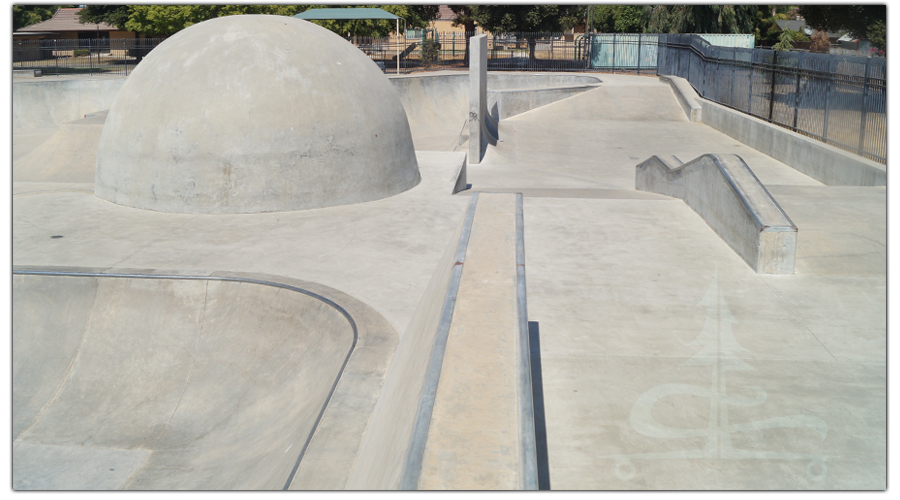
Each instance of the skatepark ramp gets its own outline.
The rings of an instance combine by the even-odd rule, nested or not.
[[[45,141],[37,148],[14,163],[13,180],[17,182],[55,182],[94,183],[97,149],[107,113],[107,111],[91,114],[84,118],[64,123]]]
[[[685,164],[673,156],[654,156],[636,166],[635,188],[681,199],[704,219],[725,242],[759,274],[794,274],[797,228],[745,162],[736,154],[723,155],[705,154]]]
[[[456,150],[468,141],[469,99],[469,74],[465,72],[447,72],[394,76],[388,77],[398,93],[408,117],[414,144],[417,150]],[[600,79],[591,76],[563,74],[527,74],[487,73],[487,110],[494,121],[505,119],[595,88],[601,83]]]
[[[13,364],[13,488],[18,489],[203,489],[342,489],[396,342],[396,332],[373,310],[334,289],[297,280],[266,281],[265,277],[191,276],[172,274],[108,274],[82,270],[53,272],[18,269],[14,277]]]
[[[83,118],[87,114],[109,109],[125,80],[124,78],[97,78],[54,80],[37,79],[25,82],[15,82],[12,86],[12,121],[14,133],[23,133],[43,129],[54,128],[66,122]]]

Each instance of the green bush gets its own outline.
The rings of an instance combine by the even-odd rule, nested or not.
[[[440,43],[433,40],[427,40],[422,43],[421,55],[422,53],[422,60],[427,63],[433,63],[437,61],[439,53],[441,47]]]
[[[75,49],[74,52],[74,56],[77,57],[83,56],[87,56],[91,53],[89,49]]]

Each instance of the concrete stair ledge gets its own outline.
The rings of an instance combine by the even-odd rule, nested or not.
[[[636,167],[635,188],[681,199],[704,219],[721,238],[759,274],[794,274],[797,228],[745,162],[737,155],[723,155],[705,154],[685,164],[673,156],[653,156]]]

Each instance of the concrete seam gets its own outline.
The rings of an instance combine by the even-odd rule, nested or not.
[[[358,342],[358,328],[350,313],[338,304],[328,298],[311,291],[282,283],[259,279],[224,276],[170,275],[160,274],[142,274],[130,273],[61,271],[19,270],[13,268],[13,275],[31,275],[54,276],[85,277],[135,278],[150,279],[201,280],[252,283],[286,289],[301,293],[321,301],[335,309],[347,319],[352,329],[353,335],[353,341],[346,357],[315,421],[283,489],[287,490],[292,482],[307,449],[329,404],[339,382]]]
[[[478,197],[477,192],[472,195],[459,240],[452,273],[425,376],[425,381],[422,388],[413,428],[413,432],[399,489],[406,490],[417,490],[429,428],[442,366],[444,353],[450,328],[469,239],[474,218]]]
[[[517,358],[520,465],[519,477],[520,489],[527,490],[538,490],[536,439],[535,432],[533,390],[531,372],[530,345],[528,334],[528,328],[524,241],[523,193],[516,193],[516,279],[517,319],[517,340],[518,354]]]
[[[765,278],[763,281],[772,292],[778,299],[788,310],[820,344],[834,361],[839,362],[839,361],[827,347],[809,327],[803,320],[778,293],[768,282]]]
[[[83,330],[79,344],[67,368],[66,372],[53,395],[41,409],[26,428],[22,430],[19,435],[13,439],[17,439],[26,434],[43,415],[46,411],[58,397],[63,388],[66,384],[72,372],[74,366],[80,357],[85,340],[93,318],[94,308],[96,304],[97,295],[99,291],[99,280],[98,282],[98,288],[95,292],[92,300],[90,314]]]
[[[194,356],[193,356],[190,369],[180,396],[173,410],[162,431],[154,444],[154,449],[166,433],[170,424],[180,405],[187,388],[190,383],[199,353],[205,324],[206,312],[208,300],[208,289],[209,281],[207,281],[204,288],[204,295],[203,308],[199,333],[196,344]]]
[[[143,250],[150,247],[157,242],[165,239],[170,234],[191,222],[199,216],[193,213],[194,216],[189,218],[182,224],[170,230],[163,235],[144,245],[125,257],[116,262],[109,267],[110,270],[129,259]],[[133,277],[143,277],[140,275],[136,275]],[[110,274],[105,276],[111,276]]]

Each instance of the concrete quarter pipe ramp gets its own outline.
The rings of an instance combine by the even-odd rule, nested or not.
[[[140,276],[116,277],[85,273],[75,276],[18,274],[14,277],[13,448],[13,487],[17,489],[279,489],[289,487],[357,343],[357,326],[349,312],[326,297],[292,286],[238,278]]]

